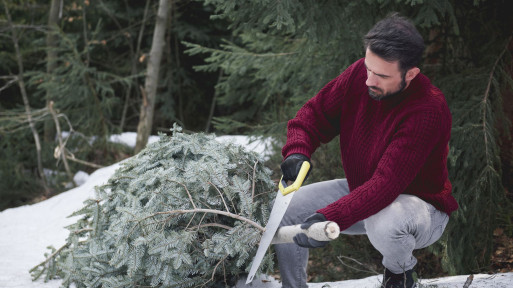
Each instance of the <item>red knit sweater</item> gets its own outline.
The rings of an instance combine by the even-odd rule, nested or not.
[[[395,96],[379,101],[370,98],[365,82],[367,78],[364,59],[360,59],[349,67],[340,75],[329,83],[300,109],[295,118],[288,122],[287,142],[282,151],[284,157],[294,153],[300,153],[310,157],[320,144],[328,142],[339,134],[342,162],[350,190],[350,194],[317,211],[325,215],[328,220],[338,223],[342,230],[378,212],[390,204],[401,194],[410,194],[415,195],[450,215],[459,206],[451,193],[452,187],[448,177],[447,163],[448,147],[451,129],[451,115],[444,97],[440,90],[433,86],[427,77],[419,73],[410,83],[407,89]]]

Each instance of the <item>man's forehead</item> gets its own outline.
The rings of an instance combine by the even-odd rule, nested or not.
[[[389,76],[393,76],[397,74],[400,74],[399,63],[398,61],[392,61],[394,62],[387,61],[375,54],[371,50],[367,49],[364,61],[366,68],[376,74],[384,75]]]

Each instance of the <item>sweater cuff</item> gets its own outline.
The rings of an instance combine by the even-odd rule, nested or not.
[[[285,159],[289,156],[293,154],[300,154],[304,155],[310,159],[311,159],[311,155],[310,151],[306,148],[302,147],[295,147],[295,148],[288,150],[285,155],[285,152],[283,155],[284,159]]]
[[[350,223],[352,219],[346,219],[343,217],[341,217],[341,213],[332,207],[328,206],[327,207],[317,210],[316,212],[324,215],[327,220],[328,221],[332,221],[338,224],[339,227],[341,231],[342,231],[350,227],[350,226],[355,223]]]

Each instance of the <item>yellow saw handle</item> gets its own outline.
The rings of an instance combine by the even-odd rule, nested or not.
[[[284,196],[290,193],[297,191],[302,185],[307,175],[310,168],[310,164],[308,161],[304,161],[302,164],[301,168],[296,179],[291,185],[287,185],[286,181],[283,180],[283,176],[281,177],[279,185],[279,189]]]

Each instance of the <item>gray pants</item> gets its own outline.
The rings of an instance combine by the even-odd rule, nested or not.
[[[401,194],[394,202],[377,213],[353,225],[340,233],[353,235],[366,234],[372,244],[383,256],[383,265],[392,272],[398,274],[411,269],[416,265],[417,261],[412,254],[413,250],[423,248],[432,244],[440,238],[448,222],[449,218],[447,214],[438,210],[430,204],[413,195]],[[350,193],[346,179],[338,179],[304,186],[296,191],[280,225],[283,226],[300,224],[317,210],[324,207]],[[307,287],[306,280],[307,275],[306,271],[308,258],[308,249],[300,247],[293,243],[274,245],[279,264],[283,287]]]

